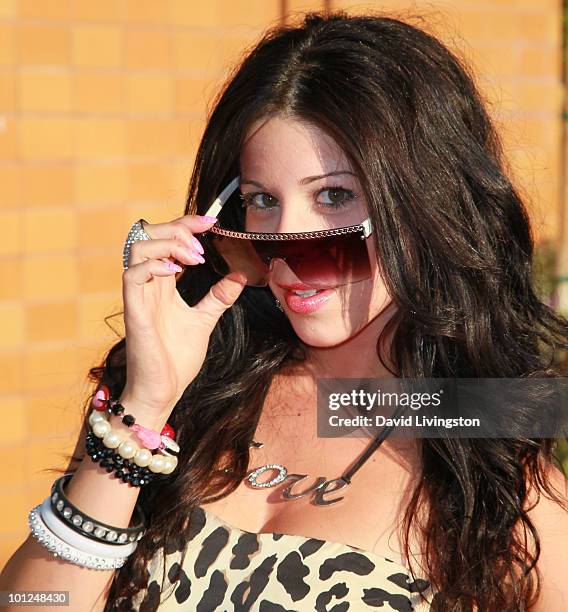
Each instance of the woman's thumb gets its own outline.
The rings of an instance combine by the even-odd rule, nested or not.
[[[235,272],[231,272],[225,276],[212,286],[209,291],[193,308],[195,310],[209,318],[212,326],[213,327],[224,312],[226,310],[233,305],[246,285],[247,280],[243,273]]]

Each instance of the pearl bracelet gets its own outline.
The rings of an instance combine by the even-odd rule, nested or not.
[[[117,479],[121,479],[125,483],[137,487],[142,487],[147,485],[152,482],[155,478],[162,475],[149,470],[148,467],[141,467],[132,462],[124,458],[112,449],[105,447],[101,439],[96,437],[91,430],[86,437],[86,450],[93,462],[99,463],[100,467],[104,469],[109,473],[113,472]]]
[[[175,431],[167,422],[159,433],[154,430],[146,428],[136,423],[136,418],[130,414],[123,415],[126,409],[120,402],[118,398],[111,398],[110,390],[108,386],[103,384],[98,388],[91,401],[91,405],[93,412],[98,411],[104,413],[112,412],[111,413],[122,417],[122,423],[136,432],[137,437],[142,441],[145,448],[152,450],[159,449],[163,454],[170,455],[177,455],[180,449],[175,440]]]
[[[117,569],[123,566],[128,557],[122,557],[114,559],[110,559],[100,556],[92,555],[84,552],[67,543],[52,532],[46,525],[41,516],[40,509],[42,504],[38,504],[28,513],[28,524],[30,528],[32,536],[44,547],[48,549],[52,553],[54,557],[60,557],[74,564],[94,569],[104,570]]]
[[[177,466],[178,461],[176,456],[159,454],[152,454],[149,449],[139,447],[136,443],[130,440],[124,440],[117,431],[113,429],[109,421],[101,411],[93,410],[90,414],[88,420],[94,435],[102,439],[104,446],[110,449],[116,449],[116,452],[124,459],[130,460],[140,467],[147,467],[154,473],[168,474],[172,473]]]

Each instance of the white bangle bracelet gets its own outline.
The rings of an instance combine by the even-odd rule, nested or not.
[[[123,566],[128,557],[113,559],[109,559],[84,553],[67,544],[49,530],[41,517],[40,510],[41,504],[39,504],[30,511],[28,517],[28,523],[33,537],[44,547],[51,551],[53,556],[62,558],[74,564],[94,569],[104,570],[117,569]]]
[[[49,496],[43,502],[40,509],[41,517],[48,528],[63,541],[72,546],[85,553],[110,558],[116,558],[128,556],[133,553],[137,546],[137,541],[121,544],[113,545],[95,541],[82,535],[66,525],[62,519],[55,515],[51,507]]]

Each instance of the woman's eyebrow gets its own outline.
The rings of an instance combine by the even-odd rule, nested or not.
[[[335,171],[321,175],[310,176],[304,178],[299,181],[299,184],[304,185],[319,179],[324,178],[328,176],[334,176],[344,174],[348,174],[356,176],[353,172],[346,170],[338,170],[340,171]],[[241,185],[248,184],[254,185],[265,190],[267,188],[259,182],[254,180],[245,178],[241,178],[240,183]]]

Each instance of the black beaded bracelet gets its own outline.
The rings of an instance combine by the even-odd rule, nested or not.
[[[117,402],[111,406],[111,412],[117,416],[123,415],[121,421],[128,427],[132,427],[136,422],[136,418],[130,414],[124,414],[124,410],[125,410],[123,405]]]
[[[117,416],[119,416],[125,412],[125,408],[118,400],[110,398],[109,403],[109,407],[111,412]]]
[[[125,409],[123,405],[117,400],[112,402],[110,406],[110,410],[114,415],[118,416],[123,415],[121,420],[127,427],[131,427],[136,423],[136,419],[133,415],[129,414],[124,414]]]
[[[67,497],[64,488],[74,474],[70,473],[56,479],[52,486],[51,493],[51,507],[54,513],[62,519],[70,528],[84,536],[95,541],[118,545],[140,540],[145,531],[146,523],[144,515],[138,504],[134,507],[133,521],[136,526],[127,528],[110,526],[89,516],[72,504]]]
[[[139,466],[135,463],[123,457],[113,449],[106,447],[101,439],[94,435],[90,430],[86,437],[86,448],[87,452],[93,461],[96,462],[109,473],[114,472],[116,478],[120,478],[123,482],[137,487],[141,487],[150,483],[154,478],[163,474],[152,472],[149,468]]]
[[[171,425],[166,423],[160,435],[162,442],[160,446],[164,450],[164,454],[172,456],[177,456],[179,451],[179,447],[175,442],[175,433]],[[117,417],[122,415],[121,422],[129,428],[136,424],[136,418],[131,414],[124,414],[126,409],[117,398],[110,398],[108,402],[108,410]],[[171,444],[165,445],[164,449],[164,438],[171,440]],[[165,430],[169,433],[164,433]]]
[[[125,411],[125,407],[117,400],[110,400],[110,409],[113,414],[117,416],[123,415]],[[126,426],[131,427],[136,421],[134,415],[127,414],[122,417],[122,421]]]

